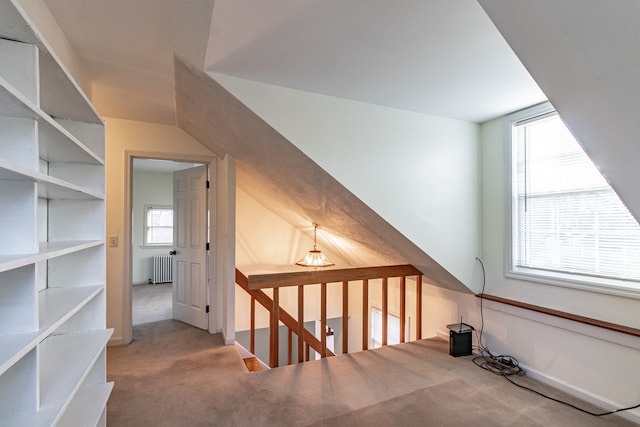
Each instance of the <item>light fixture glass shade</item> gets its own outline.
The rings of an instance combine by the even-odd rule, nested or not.
[[[295,264],[313,269],[317,269],[318,268],[332,266],[336,264],[330,262],[327,258],[321,251],[316,249],[312,249],[302,258]]]
[[[316,270],[319,268],[331,266],[336,265],[327,259],[328,258],[316,247],[317,243],[317,231],[318,225],[315,223],[313,223],[314,229],[314,242],[313,249],[309,251],[306,255],[297,262],[296,261],[296,265],[306,267],[311,270]]]

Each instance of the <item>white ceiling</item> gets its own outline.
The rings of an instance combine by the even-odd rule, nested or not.
[[[134,171],[143,172],[166,173],[172,173],[176,171],[182,170],[198,166],[197,164],[155,159],[133,159],[133,167]]]
[[[173,52],[194,62],[210,71],[292,88],[441,116],[480,122],[543,100],[544,96],[475,0],[400,0],[392,2],[375,0],[215,0],[114,0],[45,0],[93,80],[93,100],[102,115],[163,123],[175,123]]]
[[[92,83],[92,100],[99,112],[106,116],[169,124],[175,124],[175,110],[173,68],[174,51],[193,60],[193,49],[199,49],[203,58],[210,29],[213,0],[190,0],[186,2],[179,0],[44,0],[82,62]]]

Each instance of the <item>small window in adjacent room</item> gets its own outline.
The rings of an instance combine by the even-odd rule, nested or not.
[[[173,242],[173,211],[172,207],[162,206],[147,206],[145,206],[144,246],[170,246]]]
[[[512,116],[512,239],[511,274],[524,274],[532,279],[549,279],[553,283],[563,282],[610,288],[640,289],[640,226],[565,125],[557,113],[549,107],[546,111],[538,109]]]

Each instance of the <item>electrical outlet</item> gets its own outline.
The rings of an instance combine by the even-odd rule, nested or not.
[[[109,239],[109,247],[117,247],[118,245],[118,236],[110,236]]]

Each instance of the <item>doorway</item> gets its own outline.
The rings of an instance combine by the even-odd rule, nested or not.
[[[132,326],[175,318],[175,297],[176,269],[174,257],[170,253],[175,252],[174,237],[175,222],[180,215],[174,215],[174,175],[176,171],[185,171],[203,167],[201,163],[183,162],[161,159],[134,158],[132,162],[131,185],[131,266],[130,273],[131,295],[131,314]],[[205,293],[197,297],[202,305],[206,305],[207,294]],[[201,236],[207,241],[208,230],[203,225]]]

